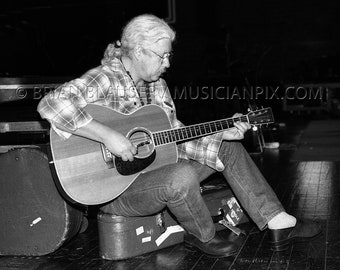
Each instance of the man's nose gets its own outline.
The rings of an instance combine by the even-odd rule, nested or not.
[[[163,65],[165,68],[169,68],[170,66],[170,61],[168,57],[166,57],[163,61]]]

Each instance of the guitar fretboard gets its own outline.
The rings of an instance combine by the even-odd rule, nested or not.
[[[223,119],[215,121],[208,122],[195,125],[192,125],[180,128],[162,131],[153,133],[153,138],[156,146],[162,145],[170,143],[184,141],[209,135],[220,132],[227,129],[234,127],[234,123],[239,121],[244,122],[249,122],[248,118],[245,114],[243,116],[232,118]]]

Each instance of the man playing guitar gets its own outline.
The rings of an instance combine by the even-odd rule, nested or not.
[[[216,171],[221,171],[226,180],[244,209],[261,231],[268,228],[270,232],[272,249],[279,250],[288,248],[288,244],[297,239],[308,239],[320,233],[320,227],[312,222],[299,220],[285,211],[274,192],[241,144],[235,141],[244,139],[244,134],[250,127],[249,122],[240,120],[233,123],[233,127],[192,140],[184,141],[177,145],[178,156],[167,164],[139,174],[115,196],[100,208],[103,212],[126,216],[142,216],[154,214],[166,207],[173,213],[186,232],[185,243],[208,254],[221,257],[235,255],[239,248],[235,243],[223,239],[216,234],[212,219],[200,193],[200,182]],[[55,133],[66,141],[75,136],[100,143],[116,160],[121,159],[123,165],[134,161],[139,151],[139,144],[144,146],[155,142],[154,138],[136,144],[119,130],[128,120],[117,121],[114,125],[108,125],[88,110],[87,106],[93,104],[104,106],[126,115],[133,113],[145,106],[156,105],[164,111],[173,130],[185,126],[176,118],[176,109],[168,88],[161,76],[170,66],[170,60],[175,33],[166,22],[152,15],[142,15],[134,18],[123,29],[121,41],[109,45],[100,66],[90,70],[82,76],[63,85],[43,98],[37,108],[41,116],[50,122]],[[137,117],[138,121],[149,120],[156,122],[158,118],[143,112]],[[68,175],[78,168],[86,171],[91,165],[75,166],[67,170]],[[76,180],[70,181],[69,185],[75,185],[82,180],[75,176]],[[98,180],[93,178],[89,182],[89,190],[92,182]],[[68,163],[72,163],[71,158],[67,156]],[[81,146],[76,150],[82,152]],[[236,113],[235,118],[242,116]],[[85,154],[90,158],[91,154]]]

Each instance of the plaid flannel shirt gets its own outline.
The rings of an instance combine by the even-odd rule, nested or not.
[[[109,62],[88,71],[81,77],[73,80],[62,85],[52,92],[46,95],[40,102],[38,106],[38,111],[42,118],[46,119],[50,122],[53,129],[61,136],[66,139],[72,134],[61,130],[54,125],[57,123],[73,131],[89,123],[93,118],[83,109],[88,103],[92,103],[107,106],[121,113],[131,113],[146,103],[156,104],[163,108],[167,115],[173,128],[185,126],[177,119],[175,106],[166,83],[163,79],[147,84],[139,89],[136,89],[133,82],[121,62],[118,58],[114,58]],[[218,157],[219,148],[222,141],[222,134],[219,133],[183,143],[178,144],[178,158],[195,160],[200,163],[205,164],[219,171],[224,170],[224,165]],[[144,90],[148,87],[148,91]]]

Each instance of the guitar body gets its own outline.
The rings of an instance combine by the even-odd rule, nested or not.
[[[117,197],[130,186],[140,173],[154,170],[167,164],[175,163],[177,160],[177,148],[176,143],[172,143],[166,144],[161,147],[155,147],[150,134],[157,131],[171,129],[170,121],[162,108],[156,105],[150,105],[144,106],[133,113],[126,115],[109,108],[98,105],[90,104],[84,108],[89,113],[98,121],[125,135],[138,143],[138,155],[133,162],[125,162],[117,158],[110,161],[105,160],[105,146],[99,143],[79,136],[73,135],[65,141],[52,130],[50,135],[51,145],[51,152],[53,160],[52,164],[58,179],[57,185],[61,188],[61,192],[65,195],[72,201],[87,205],[93,205],[105,203],[110,201]]]

